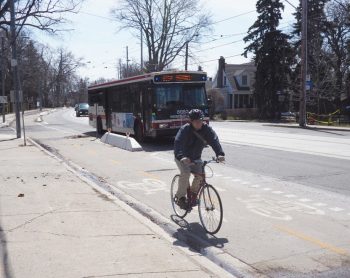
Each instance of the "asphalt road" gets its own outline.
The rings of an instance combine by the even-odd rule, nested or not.
[[[350,271],[350,132],[302,130],[300,129],[276,127],[260,123],[221,122],[212,124],[221,139],[227,158],[226,165],[212,165],[215,175],[210,181],[219,190],[224,206],[224,222],[222,228],[216,237],[210,237],[201,230],[195,211],[186,218],[188,224],[187,228],[198,234],[207,242],[207,246],[218,246],[218,257],[222,253],[227,254],[271,277],[350,277]],[[65,109],[45,116],[42,123],[27,122],[27,133],[32,137],[49,146],[68,159],[90,171],[168,218],[172,213],[169,198],[169,183],[177,171],[172,152],[172,139],[166,139],[148,142],[143,145],[145,152],[131,153],[107,146],[94,139],[95,132],[88,124],[88,118],[76,118],[72,109]],[[211,149],[205,149],[203,157],[209,158],[213,155]],[[88,137],[78,138],[76,134],[84,134]]]

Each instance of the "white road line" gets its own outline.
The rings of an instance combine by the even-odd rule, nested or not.
[[[264,191],[269,191],[273,189],[270,188],[263,188]]]
[[[282,194],[284,192],[280,191],[274,191],[271,193],[276,194]]]
[[[312,200],[305,198],[301,198],[303,199],[299,199],[299,201],[304,202],[309,202]]]
[[[293,198],[298,197],[296,195],[292,194],[286,194],[288,195],[283,195],[288,198]]]
[[[323,203],[315,203],[312,205],[316,206],[321,207],[327,206],[327,204]]]
[[[222,188],[215,186],[215,190],[216,189],[220,192],[225,192],[226,190]]]
[[[260,188],[262,186],[258,185],[252,185],[249,187],[256,188]]]
[[[243,185],[247,185],[251,183],[249,182],[243,182],[241,184]]]
[[[240,179],[232,179],[233,182],[240,182],[242,180]]]
[[[72,134],[76,134],[76,133],[65,130],[60,129],[52,127],[46,126],[42,124],[38,123],[40,125],[48,129],[53,129],[51,130],[59,131],[65,133]]]
[[[343,208],[336,207],[332,207],[334,208],[328,208],[331,210],[335,212],[345,211],[344,210]]]
[[[232,177],[223,177],[223,179],[232,179]]]
[[[214,177],[222,177],[224,175],[218,174],[214,174]]]

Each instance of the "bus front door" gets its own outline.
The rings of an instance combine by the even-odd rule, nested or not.
[[[150,89],[145,91],[143,91],[142,96],[142,115],[144,130],[144,134],[147,135],[148,135],[151,129],[152,109],[152,97]]]

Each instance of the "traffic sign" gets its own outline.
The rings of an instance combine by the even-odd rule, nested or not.
[[[0,96],[0,103],[5,104],[7,104],[8,100],[7,102],[7,96]]]
[[[306,81],[306,90],[308,90],[308,91],[312,89],[313,87],[313,83],[310,79],[310,81]]]

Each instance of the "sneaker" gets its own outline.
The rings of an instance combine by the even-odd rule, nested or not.
[[[186,210],[187,208],[187,204],[186,197],[180,197],[182,198],[178,199],[177,204],[181,209]]]

